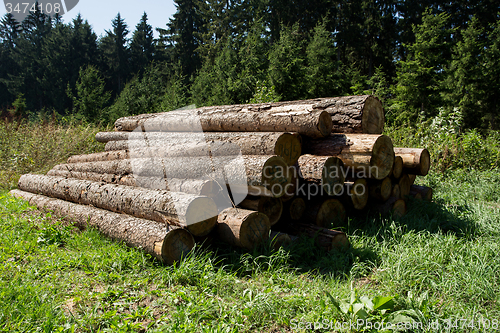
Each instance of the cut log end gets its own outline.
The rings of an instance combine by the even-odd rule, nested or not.
[[[306,204],[304,200],[305,199],[300,198],[296,197],[298,198],[295,198],[289,203],[288,212],[290,219],[296,221],[300,220],[302,217],[306,208]]]
[[[215,203],[212,199],[204,197],[198,197],[191,201],[186,211],[186,220],[187,228],[194,236],[201,237],[206,236],[215,226],[217,222],[218,209]]]
[[[242,201],[239,205],[243,208],[257,211],[266,215],[268,218],[271,226],[277,223],[281,217],[283,210],[283,204],[281,199],[272,197],[266,197],[262,196],[258,198],[248,198]]]
[[[397,179],[400,178],[403,170],[403,159],[400,157],[402,156],[395,156],[394,161],[392,176]]]
[[[291,176],[289,172],[289,167],[286,163],[282,157],[276,156],[271,156],[264,164],[262,170],[262,183],[272,192],[274,196],[278,198],[286,194],[287,185],[291,182]]]
[[[353,205],[356,210],[361,210],[365,208],[368,202],[369,195],[367,182],[366,179],[358,179],[354,181],[349,190],[350,192],[351,201]]]
[[[403,174],[400,178],[398,184],[399,184],[400,194],[401,198],[405,198],[406,196],[410,194],[410,187],[411,185],[410,180],[407,174]]]
[[[420,156],[420,175],[424,176],[427,175],[430,168],[430,155],[427,149],[423,149],[423,150]]]
[[[302,145],[300,136],[289,133],[283,133],[277,140],[275,145],[274,154],[282,157],[288,165],[294,165],[302,153]]]
[[[375,199],[383,202],[387,200],[391,195],[392,189],[393,189],[391,180],[388,176],[381,181],[374,181],[369,188],[370,194],[371,197]]]
[[[240,231],[240,241],[243,247],[248,248],[252,248],[256,245],[260,243],[263,239],[267,238],[266,235],[268,235],[270,228],[270,224],[268,219],[266,215],[258,212],[254,212],[246,217],[242,224]]]
[[[346,217],[346,213],[345,209],[343,205],[339,200],[335,199],[328,199],[323,202],[320,207],[316,219],[315,224],[321,227],[328,228],[343,227]]]
[[[332,119],[329,113],[325,111],[322,111],[319,117],[318,128],[318,129],[320,133],[321,137],[325,137],[329,136],[332,131],[333,124]]]
[[[397,219],[401,218],[406,214],[407,208],[406,203],[403,199],[399,199],[395,201],[392,207],[392,216]]]
[[[394,184],[394,187],[393,185],[391,196],[397,198],[395,199],[400,199],[401,197],[400,191],[399,184]]]
[[[222,240],[236,246],[248,249],[252,249],[253,248],[269,237],[270,225],[268,217],[265,214],[250,210],[235,208],[229,208],[224,210],[219,214],[218,219],[217,235]]]
[[[370,168],[375,168],[375,170],[370,170],[372,177],[378,179],[382,179],[389,176],[394,164],[394,150],[392,141],[389,137],[385,135],[381,135],[376,141],[373,147],[372,157],[370,161]]]
[[[385,120],[384,114],[384,110],[382,104],[379,99],[373,96],[370,96],[366,99],[362,113],[362,127],[363,133],[370,134],[380,134],[383,132]]]
[[[172,264],[179,261],[187,255],[195,245],[195,241],[193,237],[187,230],[183,229],[175,229],[168,233],[162,243],[161,250],[161,256],[163,261],[168,264]]]
[[[323,167],[322,176],[322,186],[324,191],[329,195],[334,196],[339,195],[343,192],[343,188],[345,180],[343,169],[344,164],[340,158],[336,157],[329,157],[325,162]]]
[[[292,243],[290,242],[292,242],[291,236],[285,233],[277,232],[272,231],[270,236],[271,244],[272,247],[276,250],[277,250],[281,247],[285,247]]]

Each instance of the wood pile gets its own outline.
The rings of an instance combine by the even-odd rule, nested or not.
[[[197,241],[212,237],[241,248],[250,249],[272,237],[274,245],[284,245],[294,241],[300,236],[314,238],[317,246],[329,250],[349,247],[349,241],[342,228],[346,227],[346,217],[372,213],[405,215],[408,198],[432,200],[432,189],[413,184],[417,175],[425,177],[431,164],[427,149],[393,147],[392,139],[383,134],[384,112],[381,102],[373,96],[364,95],[285,102],[243,105],[218,106],[120,118],[115,123],[115,131],[98,133],[95,140],[106,143],[104,152],[70,157],[66,163],[57,165],[45,175],[26,174],[19,179],[18,190],[11,191],[12,195],[25,199],[37,207],[71,219],[80,227],[93,226],[107,236],[141,249],[168,264],[178,261],[190,251]]]

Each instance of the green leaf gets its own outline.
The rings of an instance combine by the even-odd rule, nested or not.
[[[368,316],[368,314],[364,308],[364,304],[362,303],[355,303],[353,304],[352,305],[352,311],[354,316],[361,319],[366,319]]]
[[[394,306],[394,296],[382,297],[384,296],[378,296],[373,298],[373,309],[376,310],[393,310]]]

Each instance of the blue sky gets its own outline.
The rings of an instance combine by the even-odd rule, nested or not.
[[[173,0],[146,0],[140,1],[96,0],[79,0],[78,4],[68,13],[63,16],[63,21],[66,23],[70,22],[79,12],[85,20],[86,18],[92,26],[97,35],[104,35],[106,30],[111,30],[111,22],[118,12],[122,15],[130,30],[129,38],[131,36],[144,11],[148,14],[148,23],[154,27],[164,28],[176,10]],[[6,9],[4,5],[0,5],[0,17],[6,15]],[[159,36],[155,30],[155,37]],[[39,3],[43,3],[43,0],[39,0]]]

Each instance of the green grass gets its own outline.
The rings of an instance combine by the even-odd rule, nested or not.
[[[221,244],[197,248],[183,262],[171,267],[163,266],[142,252],[110,240],[91,229],[81,231],[72,227],[70,223],[39,212],[22,201],[8,196],[7,190],[13,187],[19,174],[26,172],[44,172],[54,164],[63,162],[70,154],[98,151],[103,147],[93,142],[93,134],[100,129],[94,126],[30,125],[17,129],[2,124],[2,188],[0,192],[0,332],[289,332],[306,328],[308,323],[340,323],[367,317],[371,322],[409,320],[430,324],[441,323],[441,329],[413,329],[408,331],[441,332],[449,319],[460,320],[452,332],[489,331],[463,327],[473,319],[496,320],[500,318],[500,172],[496,168],[482,170],[451,168],[442,173],[435,169],[427,176],[416,181],[434,187],[435,203],[411,202],[408,214],[397,222],[389,217],[350,220],[347,230],[352,246],[348,251],[328,253],[314,247],[310,239],[301,239],[290,248],[272,251],[268,245],[249,253]],[[34,161],[23,165],[14,156],[23,156]],[[318,333],[334,329],[318,329]]]
[[[302,322],[342,321],[359,318],[351,311],[341,311],[327,295],[350,302],[351,290],[356,290],[359,299],[387,296],[394,297],[388,311],[366,311],[371,320],[392,319],[397,315],[431,323],[437,320],[444,326],[449,318],[459,319],[500,318],[500,248],[499,175],[493,172],[456,171],[446,174],[432,174],[422,179],[435,187],[436,203],[412,202],[409,213],[398,222],[388,218],[374,218],[351,221],[348,231],[352,245],[349,251],[327,253],[313,247],[305,238],[289,249],[273,252],[266,246],[249,254],[219,243],[212,247],[198,248],[181,263],[173,267],[163,266],[143,253],[102,237],[94,230],[77,231],[64,222],[38,212],[21,201],[10,197],[4,191],[0,196],[0,315],[0,326],[4,332],[27,331],[129,332],[153,331],[182,332],[236,332],[291,331]],[[472,330],[452,329],[458,332]]]

